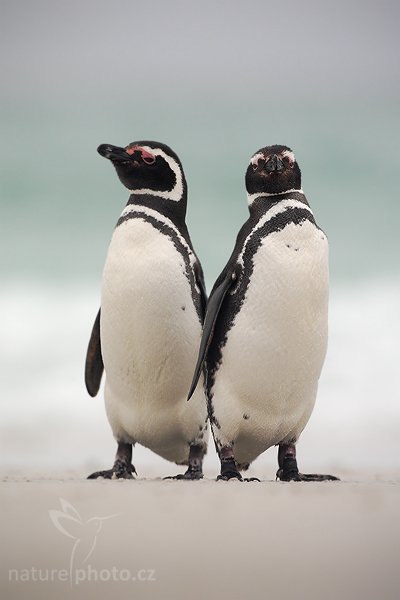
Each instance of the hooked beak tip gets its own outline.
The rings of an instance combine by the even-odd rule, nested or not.
[[[111,147],[107,144],[102,144],[98,146],[97,151],[100,155],[106,158],[110,158],[111,153],[112,151]]]
[[[114,162],[120,162],[129,161],[133,158],[126,152],[125,148],[120,147],[109,144],[102,144],[98,146],[97,151],[100,155]]]

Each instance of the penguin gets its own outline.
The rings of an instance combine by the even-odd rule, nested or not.
[[[232,255],[215,283],[209,298],[197,363],[189,396],[194,392],[204,364],[206,368],[206,390],[210,423],[221,466],[219,480],[243,479],[240,471],[247,469],[253,460],[272,446],[278,446],[278,470],[276,476],[280,481],[312,481],[335,480],[334,475],[300,474],[297,464],[296,444],[312,412],[316,398],[318,383],[327,348],[328,296],[328,244],[326,235],[318,226],[301,186],[301,172],[292,150],[285,145],[271,145],[258,150],[251,158],[245,178],[250,216],[239,231]]]
[[[185,222],[187,199],[187,185],[181,162],[176,154],[165,144],[152,141],[136,141],[123,148],[104,143],[98,147],[99,154],[111,161],[121,182],[130,191],[130,197],[116,224],[109,247],[102,278],[100,309],[95,320],[87,351],[85,370],[86,391],[93,397],[97,394],[104,369],[105,375],[104,397],[107,417],[117,444],[116,457],[112,468],[92,473],[88,478],[131,479],[137,474],[132,462],[132,447],[139,443],[167,460],[187,467],[187,471],[172,478],[195,480],[203,478],[202,465],[207,446],[207,406],[204,391],[200,384],[195,392],[193,406],[185,401],[195,365],[207,300],[202,267],[194,251]]]

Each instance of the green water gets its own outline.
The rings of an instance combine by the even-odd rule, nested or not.
[[[138,139],[160,140],[171,146],[181,157],[189,185],[188,225],[210,286],[232,250],[238,228],[247,217],[244,175],[250,156],[262,146],[280,142],[293,148],[303,173],[303,187],[320,225],[330,239],[332,277],[343,280],[398,275],[399,165],[398,142],[400,131],[398,60],[399,52],[399,4],[389,0],[361,2],[340,0],[325,4],[316,0],[290,1],[278,6],[272,1],[254,0],[250,7],[243,3],[226,1],[194,3],[156,0],[151,3],[97,0],[95,11],[91,3],[18,0],[1,4],[2,77],[1,125],[1,233],[3,270],[7,279],[53,281],[89,280],[97,285],[111,232],[128,196],[109,164],[96,153],[97,145],[106,141],[121,146]]]
[[[400,204],[396,183],[399,167],[396,144],[400,130],[399,110],[393,102],[371,102],[360,106],[358,101],[320,106],[305,102],[294,109],[283,101],[268,105],[274,119],[263,115],[259,104],[249,111],[243,103],[208,101],[179,105],[174,101],[163,105],[163,110],[154,111],[154,104],[149,100],[138,107],[128,102],[119,102],[118,110],[91,101],[73,105],[47,101],[8,105],[3,112],[3,134],[7,142],[2,149],[2,224],[3,264],[7,278],[60,279],[83,278],[95,281],[100,275],[107,245],[115,222],[128,197],[110,165],[96,153],[97,144],[104,142],[124,145],[135,139],[154,139],[166,142],[177,151],[183,163],[189,186],[188,224],[195,247],[203,263],[209,284],[214,280],[230,253],[239,227],[247,217],[244,174],[250,155],[262,145],[281,142],[292,147],[302,169],[303,187],[320,224],[330,238],[332,277],[349,278],[398,273]]]

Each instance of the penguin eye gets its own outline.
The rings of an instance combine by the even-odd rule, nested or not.
[[[154,164],[154,163],[156,160],[156,156],[154,155],[146,149],[145,148],[141,148],[140,150],[141,154],[141,157],[144,163],[145,163],[148,165]]]
[[[263,159],[259,158],[255,159],[257,160],[253,160],[251,164],[252,164],[253,171],[256,171],[261,165],[259,164],[265,162]]]
[[[261,153],[257,153],[257,154],[253,156],[250,162],[250,163],[254,172],[255,171],[260,167],[260,161],[266,162],[265,161],[265,159]]]
[[[289,167],[289,168],[293,168],[295,161],[295,157],[293,152],[289,150],[285,150],[281,155],[281,159],[285,165]]]
[[[142,152],[142,159],[145,163],[149,165],[154,164],[156,157],[148,153],[144,154]]]

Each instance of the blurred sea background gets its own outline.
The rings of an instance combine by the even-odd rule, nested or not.
[[[112,464],[115,446],[105,415],[101,394],[93,400],[85,391],[83,373],[86,348],[99,300],[101,272],[112,230],[129,196],[109,163],[95,152],[101,142],[123,145],[138,139],[155,139],[169,144],[181,157],[189,185],[188,226],[197,253],[202,261],[209,291],[231,252],[239,228],[248,215],[243,176],[250,156],[261,146],[280,142],[292,147],[302,170],[303,186],[320,226],[327,232],[330,242],[331,291],[329,348],[315,410],[299,444],[299,466],[305,471],[334,467],[338,475],[372,469],[377,473],[400,468],[400,437],[399,343],[400,335],[399,149],[400,119],[399,35],[400,4],[395,1],[264,1],[142,2],[123,0],[113,2],[1,0],[1,247],[1,462],[4,468],[77,469],[83,474]],[[142,477],[150,466],[162,475],[171,471],[171,466],[145,449],[137,449],[133,463]],[[254,471],[265,478],[274,478],[277,454],[271,449],[254,464]],[[218,470],[212,443],[206,461],[211,473]]]

